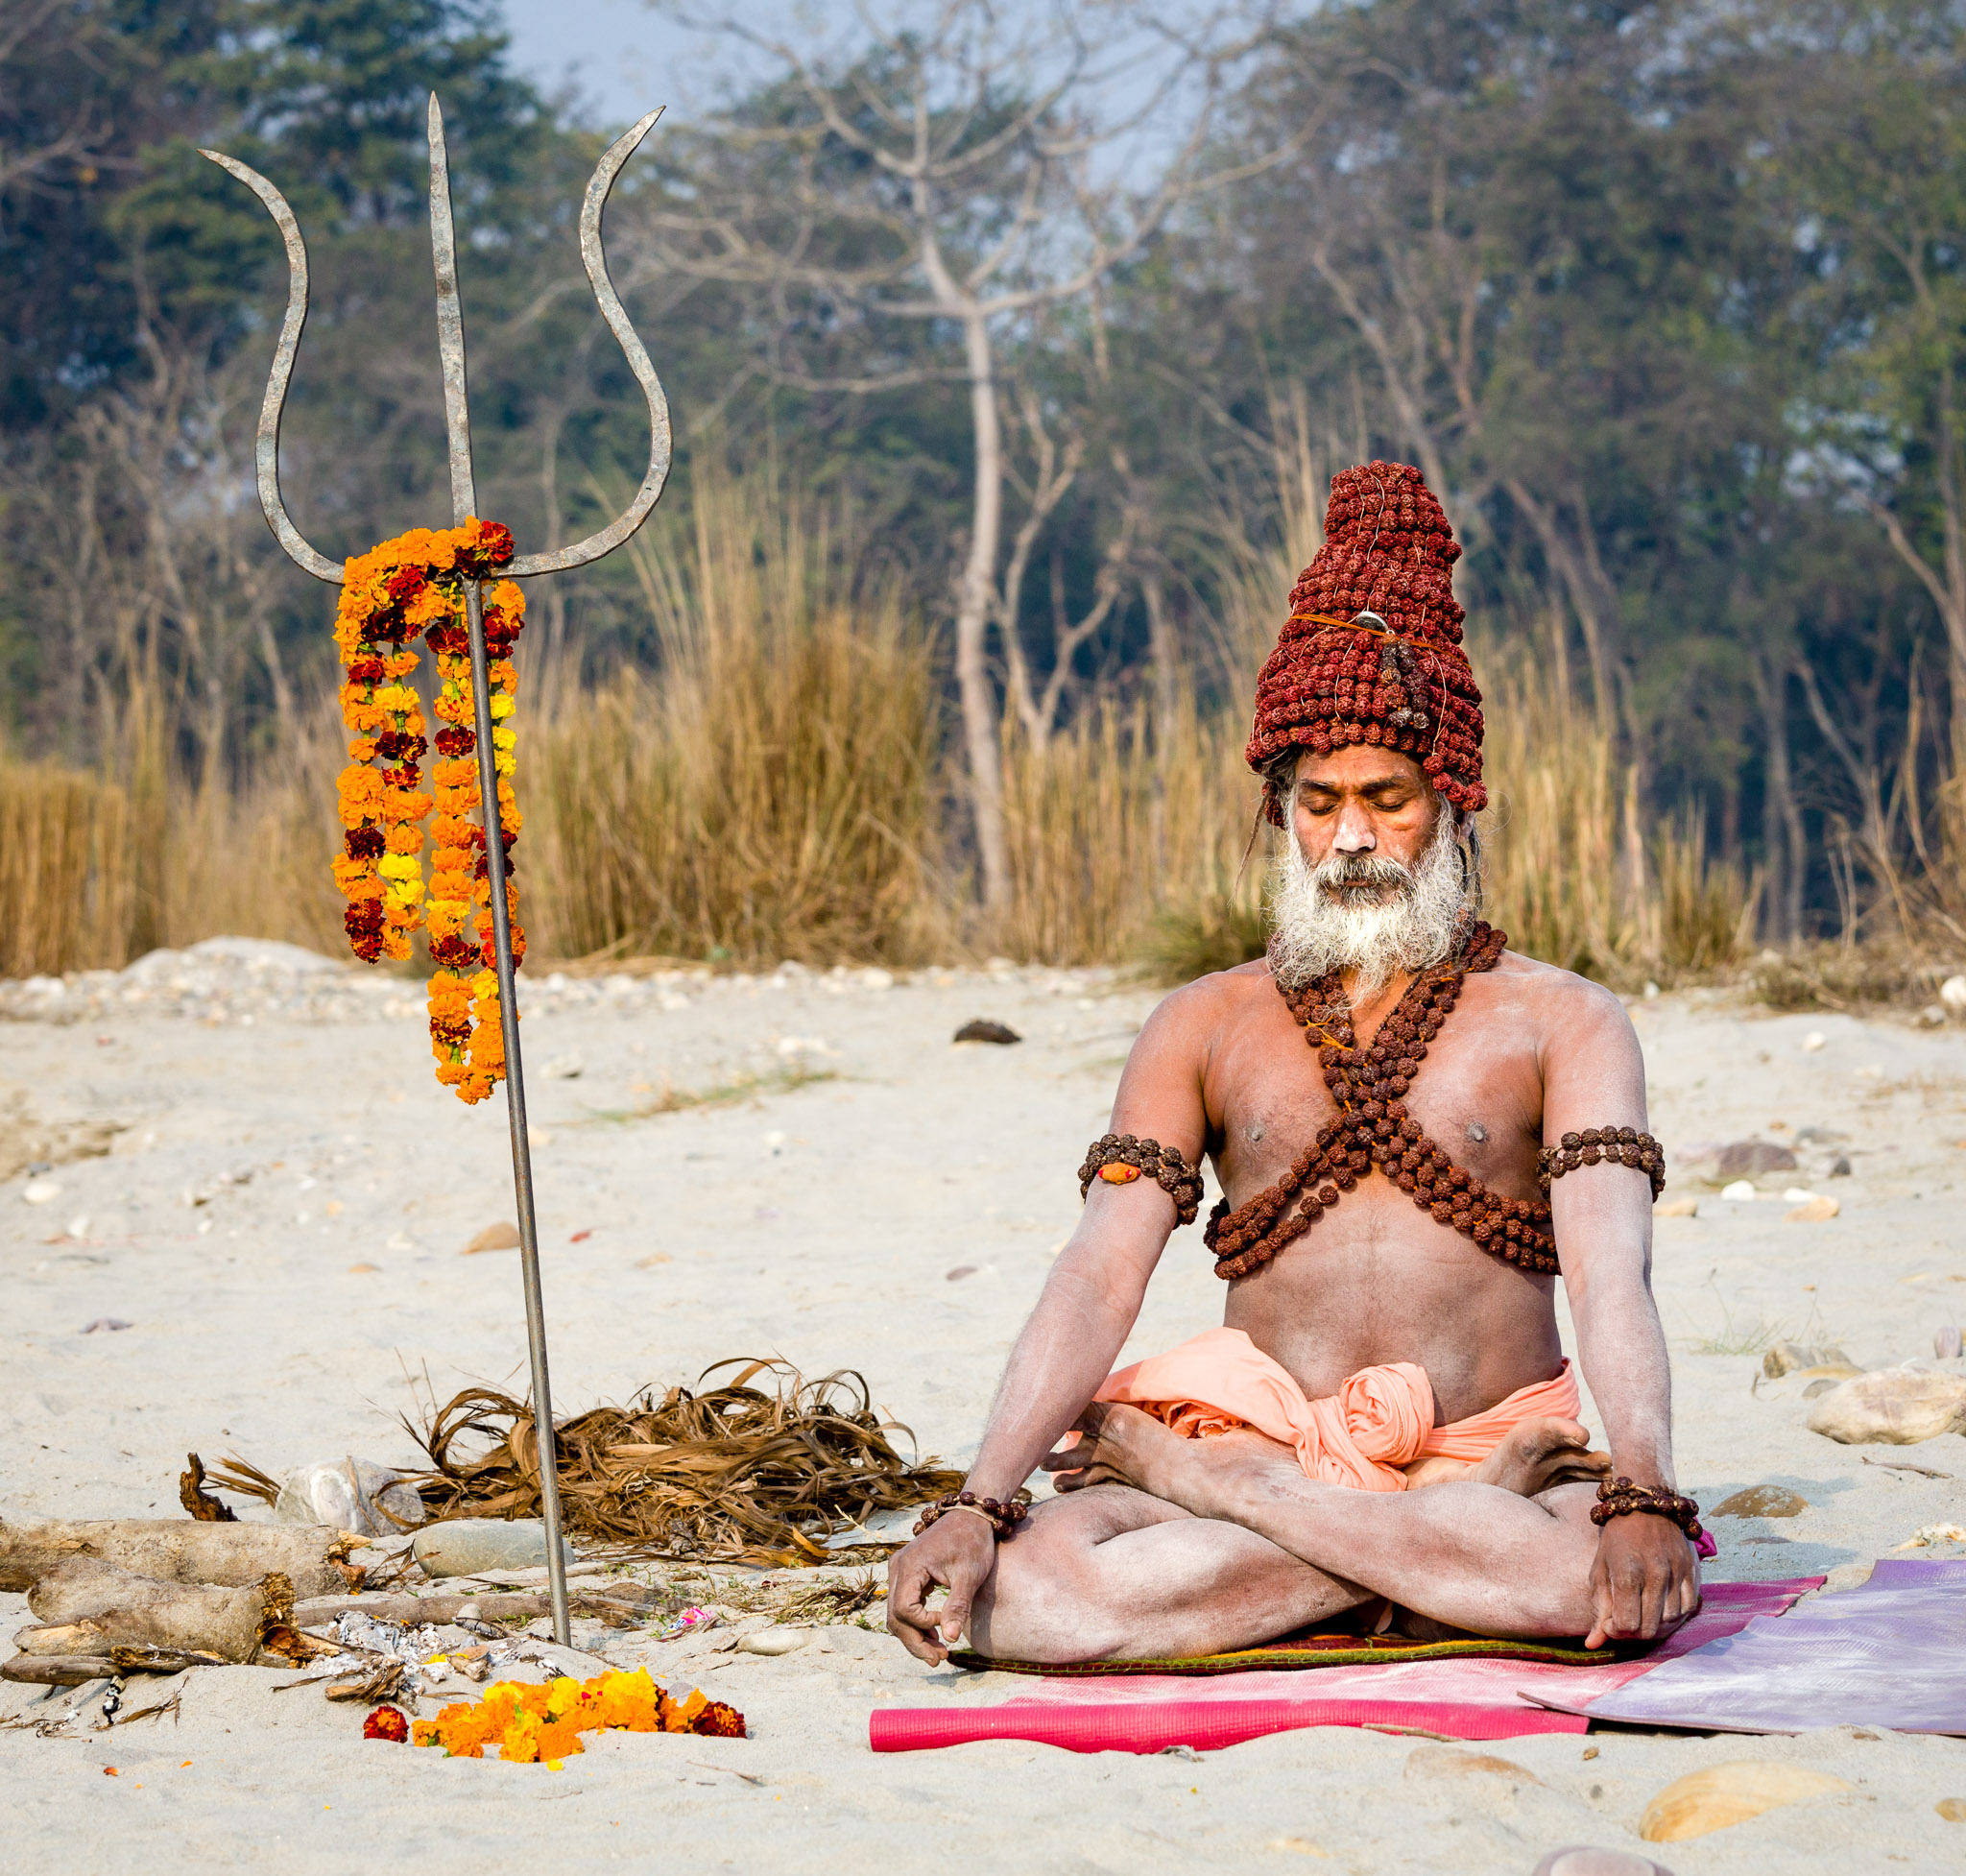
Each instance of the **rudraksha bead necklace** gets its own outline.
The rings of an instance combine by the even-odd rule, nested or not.
[[[1377,1166],[1441,1223],[1451,1225],[1505,1262],[1541,1275],[1559,1270],[1547,1202],[1508,1198],[1485,1187],[1426,1135],[1403,1102],[1430,1044],[1454,1007],[1466,974],[1492,969],[1505,949],[1507,935],[1471,919],[1451,956],[1416,976],[1368,1046],[1358,1046],[1341,975],[1331,972],[1304,989],[1278,988],[1318,1054],[1338,1112],[1281,1180],[1233,1212],[1219,1200],[1205,1233],[1220,1278],[1234,1280],[1274,1258]]]
[[[1204,1235],[1222,1279],[1237,1279],[1276,1257],[1377,1166],[1417,1204],[1500,1260],[1531,1273],[1553,1276],[1560,1270],[1547,1195],[1552,1181],[1583,1166],[1617,1163],[1647,1172],[1655,1198],[1665,1183],[1664,1151],[1653,1137],[1628,1127],[1591,1128],[1564,1135],[1557,1146],[1539,1149],[1539,1199],[1509,1198],[1486,1187],[1426,1134],[1403,1103],[1430,1044],[1454,1007],[1467,974],[1492,970],[1505,950],[1507,935],[1471,918],[1448,958],[1417,975],[1366,1046],[1358,1046],[1341,975],[1333,971],[1304,989],[1278,988],[1318,1056],[1338,1113],[1280,1180],[1234,1211],[1219,1198]],[[1153,1140],[1108,1134],[1092,1144],[1079,1171],[1082,1200],[1095,1175],[1119,1184],[1149,1175],[1175,1198],[1179,1224],[1193,1221],[1202,1191],[1199,1167]]]

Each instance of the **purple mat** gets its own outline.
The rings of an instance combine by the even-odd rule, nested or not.
[[[1883,1560],[1863,1586],[1817,1597],[1778,1617],[1756,1616],[1741,1629],[1653,1669],[1622,1688],[1569,1710],[1606,1721],[1716,1731],[1791,1733],[1834,1725],[1866,1724],[1898,1731],[1966,1735],[1966,1562]]]

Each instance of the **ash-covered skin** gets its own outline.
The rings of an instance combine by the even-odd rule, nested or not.
[[[1173,1225],[1172,1201],[1147,1181],[1095,1187],[1012,1354],[969,1485],[1002,1498],[1043,1461],[1065,1492],[1000,1551],[979,1519],[944,1520],[892,1562],[889,1626],[923,1659],[936,1660],[964,1629],[984,1652],[1025,1659],[1163,1657],[1244,1647],[1384,1596],[1409,1613],[1404,1625],[1520,1636],[1651,1637],[1693,1613],[1699,1599],[1692,1549],[1666,1520],[1635,1516],[1591,1526],[1592,1484],[1546,1482],[1583,1458],[1584,1429],[1567,1421],[1531,1421],[1485,1467],[1397,1495],[1357,1492],[1307,1479],[1289,1450],[1252,1433],[1187,1442],[1133,1407],[1086,1407],[1115,1362]],[[1437,1424],[1467,1417],[1558,1371],[1554,1282],[1501,1263],[1375,1174],[1276,1259],[1230,1287],[1223,1318],[1281,1363],[1313,1399],[1377,1362],[1419,1362],[1432,1381]],[[1568,973],[1506,952],[1493,971],[1470,975],[1406,1101],[1429,1137],[1465,1142],[1455,1159],[1506,1196],[1534,1195],[1537,1147],[1585,1126],[1645,1126],[1643,1066],[1624,1007],[1609,993]],[[1112,1127],[1211,1157],[1233,1207],[1274,1182],[1333,1111],[1319,1067],[1263,962],[1202,979],[1164,1000],[1137,1039],[1114,1109]],[[1649,1288],[1650,1187],[1642,1172],[1608,1166],[1555,1185],[1550,1199],[1582,1370],[1602,1417],[1615,1470],[1648,1485],[1672,1486],[1668,1364]],[[1439,837],[1443,806],[1409,757],[1357,746],[1299,759],[1289,821],[1306,866],[1377,858],[1415,874]],[[1411,978],[1402,970],[1370,994],[1354,994],[1356,1034],[1369,1039]],[[926,1606],[935,1584],[950,1592],[941,1610]],[[1076,1425],[1078,1444],[1044,1458]]]

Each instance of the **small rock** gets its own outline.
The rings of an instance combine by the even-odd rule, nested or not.
[[[349,1266],[347,1274],[354,1275],[363,1274],[380,1274],[380,1267],[367,1262],[358,1262]]]
[[[548,1558],[543,1522],[537,1520],[468,1519],[444,1521],[421,1528],[411,1545],[418,1562],[433,1577],[483,1575],[508,1570],[544,1568]],[[563,1542],[563,1553],[569,1564],[574,1560],[572,1550]]]
[[[1695,1217],[1698,1213],[1698,1199],[1691,1195],[1679,1195],[1660,1199],[1653,1208],[1655,1217]]]
[[[1801,1046],[1805,1051],[1813,1052],[1821,1050],[1826,1045],[1827,1039],[1823,1032],[1817,1030],[1809,1032],[1803,1039]]]
[[[1551,1852],[1538,1863],[1531,1876],[1672,1876],[1672,1872],[1653,1861],[1624,1850],[1578,1845]]]
[[[50,1203],[60,1196],[63,1189],[60,1183],[51,1179],[32,1179],[22,1188],[21,1196],[27,1204],[39,1205]]]
[[[583,1064],[578,1057],[567,1056],[554,1059],[545,1064],[541,1071],[545,1079],[578,1079],[583,1074]]]
[[[1947,1020],[1947,1010],[1941,1005],[1936,1003],[1926,1006],[1919,1012],[1917,1020],[1921,1026],[1931,1027],[1943,1026]]]
[[[1795,1170],[1799,1164],[1792,1150],[1780,1144],[1759,1141],[1730,1142],[1721,1147],[1716,1162],[1716,1176],[1724,1180],[1762,1176],[1771,1172]]]
[[[426,1515],[420,1493],[396,1471],[376,1463],[344,1456],[318,1461],[293,1469],[285,1476],[273,1509],[276,1523],[330,1527],[366,1535],[389,1535],[423,1523]]]
[[[1723,1199],[1736,1202],[1751,1202],[1757,1197],[1756,1190],[1751,1180],[1742,1179],[1732,1182],[1723,1188],[1720,1195]]]
[[[1934,1356],[1940,1359],[1951,1359],[1959,1358],[1962,1353],[1962,1333],[1959,1327],[1941,1327],[1934,1333],[1933,1341]]]
[[[1939,999],[1946,1009],[1955,1014],[1966,1015],[1966,974],[1955,974],[1944,980],[1939,991]]]
[[[891,973],[879,967],[872,967],[861,971],[860,983],[866,989],[883,991],[894,987],[895,979]]]
[[[1647,1805],[1640,1822],[1639,1837],[1650,1842],[1686,1840],[1738,1823],[1772,1810],[1810,1798],[1853,1790],[1848,1782],[1813,1768],[1776,1762],[1731,1762],[1688,1774],[1666,1787]]]
[[[521,1240],[517,1228],[510,1222],[501,1221],[482,1229],[460,1253],[466,1255],[518,1248]]]
[[[1405,1761],[1404,1776],[1409,1779],[1458,1778],[1476,1775],[1490,1775],[1503,1777],[1513,1785],[1543,1785],[1544,1781],[1520,1765],[1499,1757],[1445,1746],[1428,1744],[1416,1747]]]
[[[1940,1800],[1935,1806],[1936,1814],[1948,1821],[1966,1822],[1966,1798],[1952,1797]],[[1957,981],[1966,982],[1966,979],[1954,979]]]
[[[1840,1201],[1833,1195],[1812,1196],[1785,1214],[1785,1222],[1817,1222],[1830,1220],[1837,1216],[1840,1211]]]
[[[1807,1400],[1817,1398],[1831,1391],[1841,1383],[1840,1380],[1827,1377],[1810,1381],[1803,1389],[1803,1398]]]
[[[90,1321],[80,1333],[84,1335],[89,1335],[97,1333],[111,1333],[129,1330],[132,1326],[130,1322],[120,1319],[107,1316]]]
[[[1910,1366],[1874,1371],[1841,1383],[1818,1399],[1807,1419],[1810,1430],[1841,1443],[1914,1444],[1966,1427],[1966,1375],[1922,1372]]]
[[[1774,1484],[1764,1483],[1738,1491],[1714,1507],[1708,1516],[1746,1518],[1756,1517],[1778,1518],[1794,1517],[1809,1508],[1809,1502],[1796,1492]]]
[[[812,1638],[812,1630],[775,1627],[740,1634],[735,1645],[735,1651],[764,1656],[781,1656],[804,1648]]]
[[[955,1282],[976,1273],[976,1266],[965,1264],[952,1267],[946,1274],[946,1281]]]
[[[1839,1345],[1830,1345],[1819,1347],[1800,1344],[1786,1340],[1776,1340],[1764,1354],[1761,1369],[1765,1378],[1774,1379],[1792,1372],[1838,1367],[1853,1375],[1858,1373]]]
[[[1008,1046],[1021,1042],[1019,1034],[1005,1024],[992,1020],[976,1019],[968,1022],[956,1031],[952,1039],[955,1044],[983,1043]]]
[[[1829,1173],[1829,1177],[1849,1177],[1852,1173],[1852,1164],[1848,1157],[1840,1155],[1833,1163]]]

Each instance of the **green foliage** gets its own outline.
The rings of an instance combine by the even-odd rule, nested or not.
[[[1174,987],[1263,956],[1269,930],[1261,908],[1239,895],[1214,894],[1156,913],[1137,953],[1137,963],[1151,981]]]
[[[1303,11],[1250,61],[1209,163],[1253,165],[1240,184],[1201,196],[1084,305],[999,322],[999,397],[1025,501],[1039,423],[1078,467],[1032,541],[1027,576],[997,635],[1044,685],[1064,620],[1088,612],[1124,525],[1122,593],[1093,637],[1070,646],[1059,732],[1167,711],[1178,680],[1215,714],[1242,708],[1334,468],[1379,454],[1422,464],[1468,544],[1457,591],[1492,643],[1528,658],[1568,714],[1546,749],[1508,748],[1542,830],[1512,826],[1511,917],[1591,969],[1711,969],[1758,937],[1965,927],[1966,424],[1956,377],[1966,336],[1966,23],[1956,0],[1364,0]],[[286,422],[286,493],[303,531],[334,556],[449,511],[423,223],[425,95],[445,103],[468,323],[480,503],[533,543],[572,538],[615,508],[641,472],[642,408],[583,285],[572,225],[601,134],[556,119],[506,60],[494,0],[12,0],[0,35],[0,680],[23,747],[126,762],[138,692],[168,721],[172,758],[216,776],[291,736],[325,695],[322,596],[236,509],[285,270],[269,218],[198,146],[226,148],[279,182],[309,233],[315,305]],[[921,258],[893,215],[896,184],[818,110],[813,88],[779,74],[709,118],[683,99],[616,188],[610,252],[675,405],[681,457],[666,506],[683,539],[696,493],[734,468],[854,514],[856,569],[931,637],[967,545],[971,406],[947,332],[801,276],[776,301],[734,261],[722,278],[677,279],[651,260],[683,215],[715,209],[905,300]],[[637,565],[625,557],[539,591],[530,653],[561,679],[675,663]],[[999,77],[931,128],[979,152],[943,259],[958,271],[1035,215],[1037,268],[1068,249],[1067,204],[1024,199],[1030,144],[992,140],[1023,100]],[[1227,899],[1159,913],[1153,969],[1188,975],[1257,945],[1254,911]],[[862,127],[895,103],[896,55],[868,45],[824,75],[824,94]],[[1019,837],[1085,846],[1074,806],[1053,787]],[[1063,902],[1031,914],[1041,951],[1085,908]],[[1117,888],[1097,927],[1135,934],[1144,914]]]

